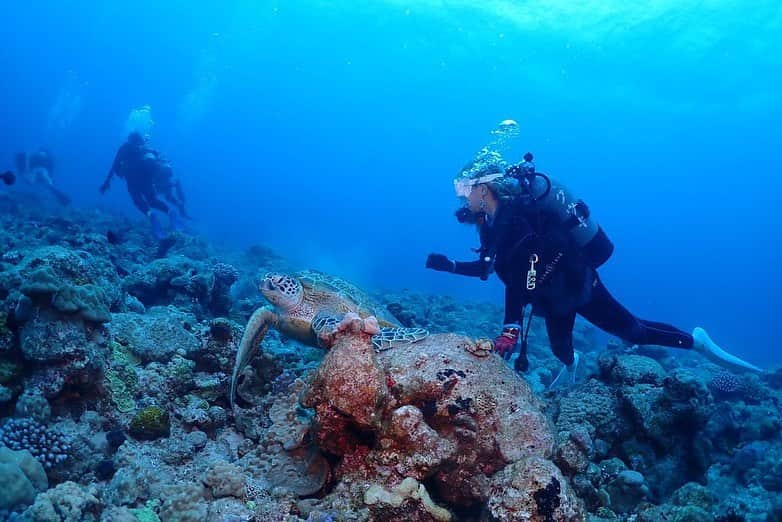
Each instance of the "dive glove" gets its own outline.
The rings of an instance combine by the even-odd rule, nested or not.
[[[451,272],[451,273],[455,272],[456,263],[443,254],[431,253],[428,257],[426,261],[425,268],[432,269],[438,271]]]
[[[502,332],[494,341],[494,351],[500,355],[505,361],[510,360],[510,358],[513,353],[518,342],[521,328],[519,324],[513,323],[504,325]]]

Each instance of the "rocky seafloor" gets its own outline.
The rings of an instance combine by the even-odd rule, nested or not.
[[[502,316],[498,306],[401,291],[377,292],[375,297],[402,325],[426,327],[432,334],[422,342],[376,353],[361,330],[343,331],[328,350],[303,346],[272,330],[240,382],[236,414],[229,407],[228,388],[237,345],[249,315],[265,302],[255,287],[260,273],[300,269],[262,245],[239,252],[218,251],[199,238],[177,234],[158,243],[137,223],[96,211],[46,209],[27,196],[2,194],[0,202],[0,520],[49,521],[341,521],[345,520],[474,521],[782,521],[781,371],[775,368],[760,375],[731,373],[686,352],[604,343],[587,324],[577,324],[576,343],[583,355],[577,385],[545,391],[560,366],[548,351],[543,325],[536,319],[530,332],[531,372],[522,380],[496,356],[479,357],[475,338],[494,336]]]

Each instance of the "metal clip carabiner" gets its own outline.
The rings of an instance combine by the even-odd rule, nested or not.
[[[530,268],[527,273],[526,286],[527,290],[534,290],[536,287],[536,274],[535,265],[539,260],[538,255],[533,253],[530,257]]]

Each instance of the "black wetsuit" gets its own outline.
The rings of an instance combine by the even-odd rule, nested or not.
[[[638,319],[612,297],[571,237],[557,226],[558,219],[524,205],[517,201],[501,204],[492,222],[480,224],[479,232],[481,241],[480,260],[472,262],[455,262],[455,273],[469,276],[486,277],[492,268],[505,285],[505,323],[522,323],[523,308],[531,302],[534,314],[544,316],[552,352],[565,364],[573,364],[573,331],[576,313],[603,330],[634,344],[650,344],[690,349],[693,345],[692,336],[670,325]],[[530,269],[530,258],[535,253],[540,260],[534,265],[537,276],[534,290],[527,290],[527,273]],[[493,257],[493,266],[484,259]]]
[[[167,205],[158,198],[155,186],[156,160],[144,157],[147,153],[154,152],[149,149],[126,142],[118,150],[109,173],[109,179],[113,173],[126,180],[128,192],[135,206],[146,215],[153,208],[167,213],[169,209]]]
[[[182,188],[181,181],[174,176],[173,171],[169,163],[157,156],[157,164],[155,168],[154,185],[157,192],[163,195],[166,200],[177,208],[181,216],[187,217],[187,213],[185,209],[185,199],[184,192]]]

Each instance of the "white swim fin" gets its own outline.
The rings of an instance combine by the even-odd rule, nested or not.
[[[574,352],[574,362],[570,365],[564,365],[557,376],[548,387],[550,391],[560,385],[567,386],[575,384],[577,371],[580,357],[578,352]]]
[[[722,366],[730,366],[736,368],[746,369],[759,372],[764,370],[735,356],[721,349],[709,336],[703,328],[695,327],[692,334],[694,341],[693,349],[699,352],[713,362]]]

